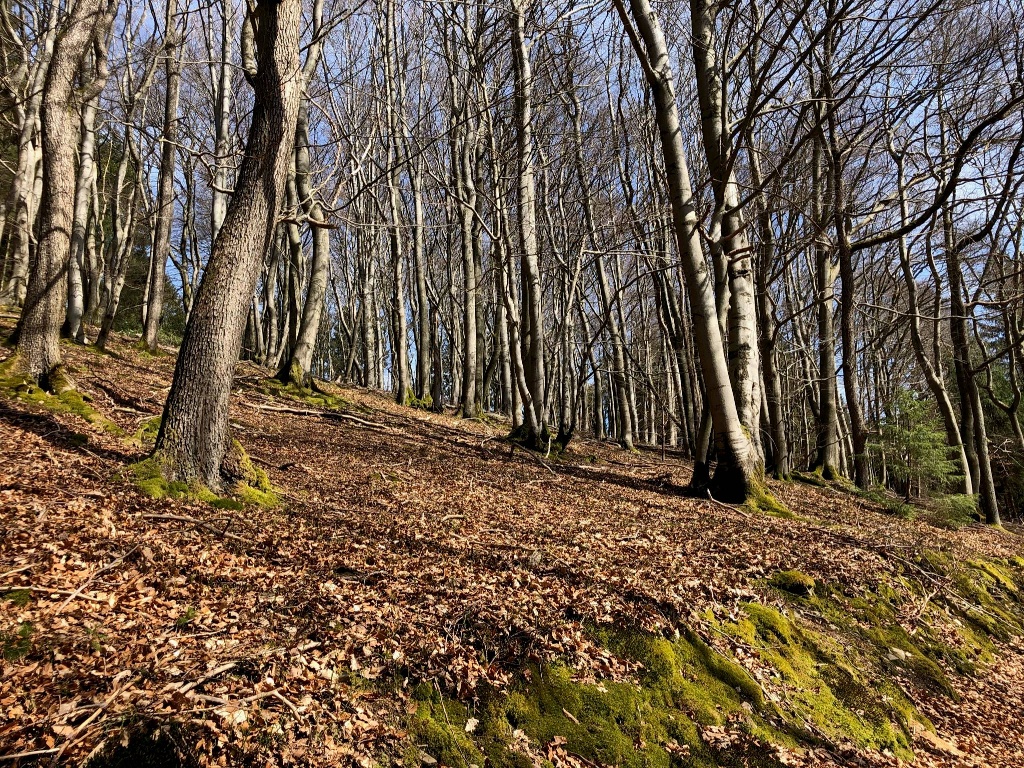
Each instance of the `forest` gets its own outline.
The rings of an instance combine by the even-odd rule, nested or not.
[[[421,0],[0,0],[0,765],[325,765],[574,768],[598,766],[1024,766],[1024,9],[1017,0]]]

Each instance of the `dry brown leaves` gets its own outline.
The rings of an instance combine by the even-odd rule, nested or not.
[[[409,411],[374,393],[343,390],[356,417],[389,429],[245,407],[233,409],[233,429],[245,447],[288,495],[285,509],[227,512],[204,505],[146,499],[118,476],[125,464],[143,456],[123,440],[91,430],[80,421],[0,399],[0,590],[22,589],[29,600],[0,600],[0,630],[9,639],[27,631],[25,656],[4,661],[0,678],[0,756],[39,751],[71,764],[124,738],[126,723],[178,724],[201,763],[228,764],[257,758],[269,765],[366,765],[399,746],[408,680],[427,679],[468,700],[484,686],[505,686],[526,660],[567,659],[584,678],[627,677],[630,667],[587,639],[586,622],[625,622],[665,630],[708,609],[727,616],[745,599],[767,599],[756,583],[776,570],[795,568],[854,592],[871,588],[899,566],[876,545],[905,552],[926,544],[958,554],[1011,554],[1010,536],[980,528],[954,533],[884,517],[843,494],[782,486],[776,490],[789,506],[814,522],[755,517],[681,495],[689,467],[657,453],[624,454],[606,445],[578,441],[552,471],[500,441],[506,426]],[[942,744],[922,738],[919,765],[1024,765],[1020,743],[993,726],[1024,710],[1024,655],[1007,648],[1005,665],[976,680],[961,680],[962,702],[929,701]],[[172,357],[141,360],[122,342],[110,358],[72,347],[67,350],[80,388],[129,434],[159,412],[172,369]],[[791,765],[891,764],[878,756],[817,751],[782,754]],[[559,765],[583,765],[560,744],[526,745],[523,751]],[[273,404],[254,388],[261,372],[242,367],[238,398],[250,404]],[[143,518],[154,513],[191,517],[242,538],[242,542],[182,521]],[[709,744],[739,736],[707,729]]]

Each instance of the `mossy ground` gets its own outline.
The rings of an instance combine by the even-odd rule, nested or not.
[[[797,517],[788,507],[776,498],[762,481],[754,479],[751,483],[745,506],[751,511],[765,514],[785,519],[793,519]]]
[[[972,611],[931,594],[913,634],[902,626],[900,617],[930,594],[927,585],[904,577],[854,597],[797,571],[777,572],[769,581],[790,604],[791,611],[749,601],[731,616],[703,615],[701,627],[741,648],[759,671],[757,680],[732,657],[715,650],[684,624],[674,638],[618,627],[592,628],[591,639],[638,670],[630,681],[583,680],[565,663],[527,666],[507,692],[483,694],[472,706],[443,696],[436,686],[420,685],[415,692],[416,709],[409,722],[406,764],[418,765],[424,753],[445,766],[489,765],[528,768],[546,760],[544,749],[549,744],[593,763],[641,768],[660,766],[780,765],[773,745],[788,747],[846,743],[903,759],[912,759],[913,732],[933,727],[913,703],[908,686],[955,699],[946,669],[969,675],[993,658],[993,639],[1022,629],[1021,579],[1024,560],[976,560],[958,564],[942,553],[926,552],[921,561],[926,568],[953,577],[957,595],[974,600],[989,613],[989,622],[977,620]],[[729,754],[718,752],[703,736],[705,728],[724,725],[743,734],[743,748]],[[964,617],[953,637],[938,631],[939,620],[953,612]]]
[[[486,696],[473,711],[424,684],[416,690],[417,711],[409,718],[410,751],[424,752],[444,766],[490,765],[529,768],[541,751],[528,745],[562,744],[565,751],[594,763],[635,768],[677,765],[709,767],[728,764],[701,737],[701,727],[732,724],[750,735],[743,753],[752,765],[779,766],[771,748],[756,746],[773,732],[763,713],[770,710],[756,682],[734,661],[718,653],[688,630],[671,640],[649,633],[612,628],[596,630],[595,637],[614,653],[632,661],[640,669],[634,681],[580,681],[568,666],[559,663],[525,668],[520,676],[521,682],[506,694]]]
[[[42,407],[54,413],[76,415],[95,427],[109,434],[120,436],[124,433],[119,427],[91,405],[91,401],[87,396],[75,389],[63,371],[59,370],[51,376],[49,390],[42,388],[30,377],[23,372],[21,362],[16,355],[0,364],[0,396],[5,396]]]
[[[292,381],[286,383],[276,378],[267,378],[260,381],[258,389],[264,394],[298,402],[303,404],[328,410],[344,410],[349,408],[351,404],[344,398],[336,394],[331,394],[313,380],[309,387],[304,387]]]
[[[775,572],[768,580],[769,585],[779,590],[800,596],[807,597],[813,594],[816,581],[811,577],[795,569]]]

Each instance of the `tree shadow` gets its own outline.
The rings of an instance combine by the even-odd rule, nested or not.
[[[0,422],[31,432],[44,440],[55,448],[81,454],[87,454],[122,464],[137,460],[137,456],[119,450],[97,445],[89,445],[89,435],[75,431],[59,421],[53,414],[33,412],[12,407],[8,402],[0,401]]]

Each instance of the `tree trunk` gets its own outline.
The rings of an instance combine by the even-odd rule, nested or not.
[[[156,351],[159,330],[163,309],[164,292],[166,281],[166,266],[170,253],[172,228],[174,217],[174,181],[179,125],[178,111],[181,65],[181,36],[176,17],[177,9],[177,0],[166,0],[165,30],[166,34],[164,49],[165,87],[164,118],[155,230],[150,262],[147,304],[143,332],[143,343],[150,352]]]
[[[517,140],[519,239],[521,262],[521,317],[520,340],[525,379],[530,398],[524,397],[524,407],[533,410],[526,422],[529,442],[539,447],[546,431],[545,373],[544,368],[544,332],[537,232],[532,105],[533,77],[529,46],[525,36],[526,0],[514,0],[512,12],[512,47],[515,81],[515,115]]]
[[[301,0],[260,0],[250,22],[255,39],[257,68],[250,77],[255,92],[251,126],[234,193],[197,292],[195,306],[184,335],[155,450],[169,479],[202,483],[215,490],[221,486],[221,466],[228,449],[228,408],[234,369],[240,351],[248,307],[268,248],[273,238],[281,198],[288,175],[301,90],[298,53]]]
[[[745,501],[753,492],[763,470],[756,451],[741,422],[735,399],[718,319],[713,284],[701,246],[698,219],[694,205],[675,93],[674,76],[671,69],[669,50],[660,25],[647,0],[629,0],[631,15],[637,30],[630,36],[643,63],[653,98],[664,158],[674,228],[693,315],[693,329],[706,391],[706,399],[714,427],[718,461],[712,486],[720,498],[730,501]],[[624,8],[617,5],[625,23],[630,24]]]
[[[42,193],[40,197],[39,240],[35,263],[29,277],[24,306],[15,332],[16,350],[28,375],[46,388],[61,387],[59,333],[66,313],[67,275],[74,212],[77,150],[80,126],[80,104],[94,98],[102,87],[106,75],[105,42],[116,6],[101,0],[78,0],[69,10],[55,44],[44,87],[41,110],[42,126]],[[95,47],[97,76],[76,93],[75,83],[90,45]]]
[[[85,309],[84,279],[88,228],[92,203],[96,171],[95,156],[95,125],[98,100],[98,95],[83,104],[81,122],[81,148],[76,186],[68,268],[68,288],[66,318],[62,333],[65,337],[73,339],[79,343],[86,343],[83,324]],[[92,74],[96,64],[92,61],[84,70],[87,80]]]
[[[713,3],[708,0],[691,0],[692,47],[696,72],[696,84],[701,117],[702,138],[720,221],[720,243],[714,254],[724,262],[721,271],[727,275],[729,290],[728,327],[728,354],[730,377],[739,418],[751,439],[751,449],[760,457],[760,415],[761,411],[760,366],[751,253],[740,207],[739,187],[736,178],[724,77],[719,67]]]

